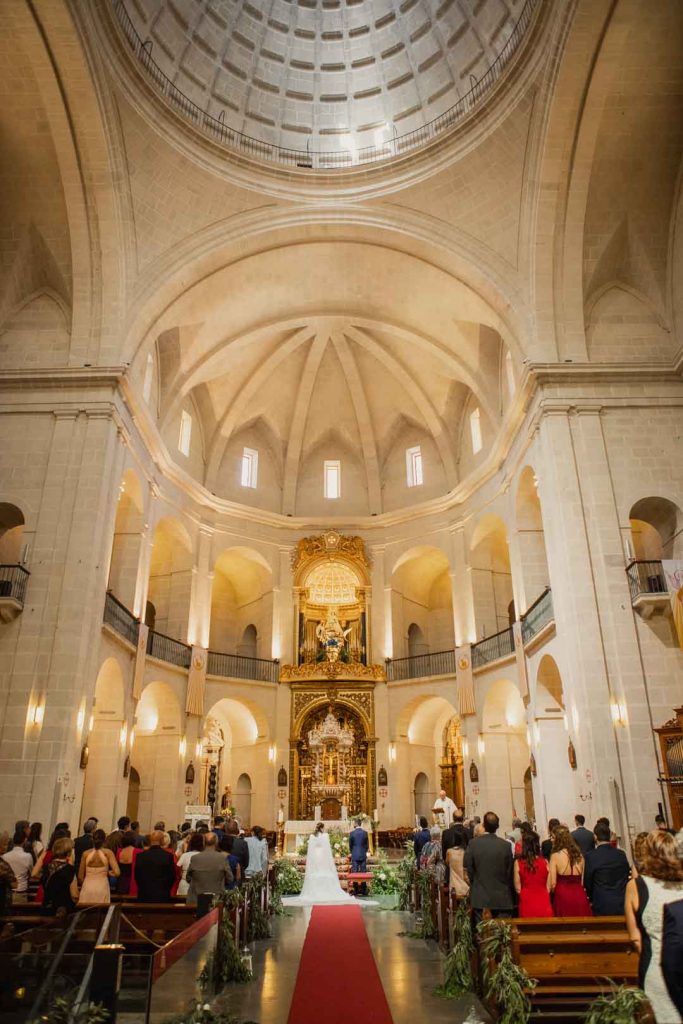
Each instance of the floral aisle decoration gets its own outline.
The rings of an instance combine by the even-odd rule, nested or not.
[[[453,928],[455,939],[453,947],[446,956],[444,962],[444,984],[436,989],[436,994],[444,998],[452,999],[476,991],[475,979],[472,968],[472,960],[474,949],[470,907],[468,899],[462,899],[458,903],[453,922]]]
[[[372,879],[370,885],[371,895],[381,895],[400,894],[401,882],[397,868],[388,861],[386,855],[380,854],[378,858],[377,863],[372,866]]]
[[[329,836],[332,853],[335,859],[344,859],[349,857],[349,847],[348,838],[346,834],[337,829],[330,829],[327,833]],[[298,847],[297,852],[300,856],[306,856],[307,854],[310,836],[306,836]]]
[[[256,941],[270,937],[270,926],[267,913],[263,908],[263,896],[266,885],[266,876],[262,873],[256,873],[242,885],[242,893],[245,903],[249,902],[249,912],[247,932],[248,942]]]
[[[198,1003],[191,1009],[184,1013],[167,1018],[162,1024],[255,1024],[255,1022],[242,1020],[225,1011],[218,1009],[214,1009],[207,1003]]]
[[[286,912],[281,897],[291,895],[297,895],[301,892],[303,885],[302,875],[294,862],[285,856],[274,862],[274,882],[271,892],[271,908],[274,915],[281,916]]]
[[[42,1024],[47,1021],[51,1024],[72,1024],[76,1022],[80,1024],[104,1024],[110,1020],[109,1010],[99,1004],[88,1005],[74,1015],[74,1008],[75,994],[69,997],[56,997],[51,1003],[45,1014],[39,1016],[30,1022],[30,1024]]]
[[[238,889],[225,891],[214,898],[213,907],[221,905],[222,911],[220,917],[215,950],[209,956],[199,976],[198,980],[201,990],[205,993],[211,989],[219,993],[228,982],[244,983],[252,980],[252,972],[243,959],[235,941],[232,914],[242,901],[242,891]]]
[[[399,910],[410,910],[411,902],[412,891],[416,873],[416,867],[415,856],[412,843],[406,843],[406,853],[395,869],[399,880],[399,902],[398,906]]]
[[[497,919],[492,919],[481,922],[478,926],[479,948],[483,971],[483,981],[484,997],[496,1006],[499,1012],[498,1020],[499,1024],[526,1024],[530,1018],[531,1006],[529,994],[538,983],[528,975],[526,971],[514,962],[512,955],[512,930],[510,925]]]

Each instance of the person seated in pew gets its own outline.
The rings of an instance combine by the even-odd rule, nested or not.
[[[73,840],[69,837],[57,838],[52,845],[50,862],[43,868],[41,879],[44,896],[42,904],[42,913],[49,915],[56,915],[60,913],[70,913],[74,911],[79,894],[75,868],[73,864]]]
[[[549,867],[548,887],[552,897],[555,917],[577,917],[592,916],[592,910],[583,885],[584,859],[578,846],[566,827],[558,827],[554,833],[552,850]]]
[[[540,837],[531,829],[522,833],[521,850],[514,861],[514,886],[519,898],[518,917],[554,917],[548,889],[548,881],[549,867],[540,850]]]
[[[683,1019],[670,994],[663,973],[662,965],[668,966],[668,957],[663,956],[663,936],[665,909],[683,901],[683,862],[678,855],[674,837],[664,831],[657,829],[648,834],[638,877],[629,881],[626,888],[625,911],[628,932],[640,956],[638,982],[648,998],[657,1024],[676,1024]]]
[[[7,832],[0,833],[0,917],[11,910],[12,894],[17,885],[16,877],[11,867],[4,859],[4,855],[7,851],[9,840],[9,835]]]
[[[135,860],[135,879],[137,886],[137,897],[139,902],[169,902],[171,898],[171,892],[176,883],[176,867],[173,859],[166,850],[161,847],[166,834],[158,830],[154,830],[149,837],[150,841],[150,847],[139,852]]]
[[[217,836],[213,831],[205,835],[205,849],[194,856],[187,871],[187,878],[189,885],[186,901],[187,905],[196,905],[200,894],[205,893],[220,894],[233,881],[233,877],[228,860],[227,855],[217,848]]]
[[[622,850],[612,847],[610,843],[610,827],[603,822],[597,821],[594,831],[597,846],[585,854],[584,887],[591,904],[594,915],[603,916],[620,915],[624,913],[624,903],[626,886],[630,876],[630,868],[626,855]]]

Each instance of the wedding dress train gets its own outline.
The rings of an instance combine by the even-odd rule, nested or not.
[[[341,887],[331,849],[329,835],[324,833],[309,837],[304,882],[301,895],[285,898],[283,902],[291,906],[310,906],[318,904],[343,904],[355,902],[354,897],[344,892]]]

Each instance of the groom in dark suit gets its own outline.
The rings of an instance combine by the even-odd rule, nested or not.
[[[361,827],[361,819],[357,817],[354,821],[355,828],[349,835],[349,846],[351,861],[351,867],[352,873],[363,873],[367,872],[367,857],[369,845],[368,832]],[[367,886],[365,882],[361,883],[360,890],[357,882],[354,882],[354,895],[367,896]]]

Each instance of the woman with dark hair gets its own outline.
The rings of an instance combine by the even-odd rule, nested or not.
[[[578,845],[565,826],[555,829],[549,867],[548,888],[553,897],[554,915],[560,917],[577,917],[592,916],[592,910],[583,885],[584,859]]]
[[[553,911],[548,890],[548,880],[549,870],[547,860],[541,855],[540,837],[531,829],[522,831],[521,849],[514,862],[514,886],[519,898],[519,917],[553,917]]]
[[[105,847],[106,833],[101,829],[96,829],[93,833],[93,848],[85,851],[81,858],[78,876],[81,887],[80,895],[78,901],[79,905],[90,904],[108,904],[112,901],[108,876],[119,877],[120,868],[113,851]]]
[[[657,829],[649,833],[645,841],[638,877],[627,882],[625,901],[626,924],[631,938],[640,955],[639,972],[639,985],[648,997],[658,1024],[674,1024],[682,1019],[670,996],[661,968],[663,927],[665,911],[668,905],[683,900],[683,863],[677,855],[675,840],[668,832]]]
[[[192,859],[196,853],[204,851],[205,845],[205,839],[203,834],[198,832],[193,832],[189,837],[187,850],[179,856],[177,863],[177,868],[181,870],[181,875],[177,890],[177,896],[187,896],[189,889],[189,883],[187,879],[187,872]]]
[[[229,834],[220,839],[219,846],[220,851],[226,853],[233,876],[232,882],[226,884],[226,889],[236,889],[241,883],[241,866],[239,860],[233,852],[234,846],[234,836]]]
[[[27,842],[35,863],[45,848],[42,839],[42,823],[35,822],[31,824]]]
[[[64,823],[60,823],[53,831],[48,842],[47,848],[42,851],[36,862],[31,874],[31,878],[40,878],[41,882],[36,893],[35,901],[39,904],[42,904],[44,899],[44,887],[42,881],[43,874],[45,870],[51,863],[53,856],[53,849],[56,842],[62,839],[70,838],[70,832],[68,827],[64,827]]]
[[[447,849],[446,862],[448,870],[450,890],[456,898],[462,898],[469,895],[470,887],[465,877],[464,866],[465,844],[465,835],[459,831],[455,831],[453,835],[453,846]]]
[[[135,852],[137,848],[137,839],[135,835],[132,831],[128,831],[123,834],[122,844],[116,852],[116,858],[120,869],[120,873],[116,888],[117,895],[130,895],[131,891],[132,871]]]

